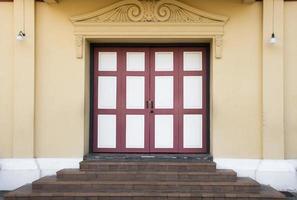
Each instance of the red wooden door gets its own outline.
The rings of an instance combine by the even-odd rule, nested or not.
[[[170,48],[125,48],[94,48],[94,72],[93,127],[93,152],[145,152],[192,153],[207,152],[207,83],[206,48],[182,48],[178,47]]]

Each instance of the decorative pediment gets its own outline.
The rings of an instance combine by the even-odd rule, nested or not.
[[[213,41],[213,46],[216,58],[221,58],[222,54],[224,27],[228,20],[228,17],[210,13],[188,5],[177,0],[123,0],[93,12],[77,16],[71,17],[70,19],[74,26],[74,30],[76,50],[76,54],[77,58],[82,58],[84,45],[86,40],[93,41],[97,39],[113,38],[128,39],[140,38],[149,39],[153,38],[192,39],[192,40],[207,39]]]
[[[206,12],[190,6],[178,1],[174,0],[124,0],[104,8],[97,11],[82,15],[70,18],[73,23],[92,23],[96,24],[103,23],[137,23],[141,22],[154,23],[196,23],[200,24],[219,23],[225,23],[229,19],[226,17],[213,14]]]

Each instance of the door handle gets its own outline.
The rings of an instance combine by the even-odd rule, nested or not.
[[[150,112],[153,113],[154,111],[153,112],[154,106],[154,102],[151,100],[147,100],[146,103],[146,107],[147,109],[151,109]]]
[[[153,111],[154,107],[154,103],[151,99],[150,102],[150,110],[151,108],[150,113],[154,113],[154,109]]]

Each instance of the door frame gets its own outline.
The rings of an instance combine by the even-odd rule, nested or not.
[[[98,153],[93,151],[96,138],[94,137],[93,130],[95,126],[93,108],[94,110],[94,97],[95,93],[94,82],[94,56],[95,48],[128,48],[126,47],[143,48],[147,47],[156,48],[164,48],[168,47],[168,48],[172,47],[174,48],[178,47],[183,48],[201,48],[205,49],[206,58],[203,59],[205,63],[206,83],[206,87],[205,85],[206,91],[202,94],[206,96],[205,97],[206,112],[204,116],[205,124],[206,125],[204,133],[204,140],[205,148],[201,150],[203,152],[197,152],[197,154],[204,153],[210,153],[210,70],[210,43],[151,43],[90,43],[90,58],[89,83],[90,85],[89,90],[90,94],[89,103],[89,134],[89,153]],[[149,154],[151,152],[141,152],[136,150],[136,151],[123,152],[119,152],[115,151],[114,153],[120,154],[121,153],[145,153]],[[188,153],[192,152],[190,148],[189,151],[183,151],[179,153]],[[158,151],[157,153],[171,153],[167,151],[162,152]],[[112,151],[109,152],[112,153]]]

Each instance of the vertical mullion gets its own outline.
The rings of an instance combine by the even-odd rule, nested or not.
[[[149,100],[151,101],[155,101],[154,86],[154,77],[155,63],[154,61],[155,57],[154,55],[155,53],[153,48],[149,48],[149,70],[148,68],[149,76],[149,92],[150,92],[148,101]],[[150,130],[149,131],[149,148],[151,153],[154,149],[155,137],[155,133],[154,128],[155,130],[154,115],[155,115],[154,113],[150,113],[150,105],[147,109],[147,110],[149,117]]]
[[[179,111],[178,115],[179,123],[178,121],[179,129],[178,127],[179,133],[179,151],[182,151],[183,147],[183,112],[183,58],[183,49],[179,49],[179,72],[178,74],[179,86],[178,90],[179,94],[178,96],[179,100]]]
[[[123,92],[124,94],[123,85],[124,87],[123,80],[123,67],[124,69],[123,62],[123,51],[121,48],[117,50],[117,106],[116,110],[117,120],[117,125],[116,131],[117,129],[116,138],[116,151],[119,152],[120,152],[123,147],[123,129],[123,113],[124,109],[123,100]]]
[[[145,97],[144,108],[145,118],[144,122],[145,132],[144,143],[145,151],[150,152],[150,142],[151,144],[150,137],[150,116],[148,108],[146,106],[146,100],[147,102],[150,98],[150,74],[151,74],[149,70],[150,70],[150,50],[149,48],[145,48],[144,50],[145,54],[145,87]]]
[[[179,103],[179,98],[178,85],[179,79],[178,81],[179,59],[179,49],[177,48],[173,48],[173,99],[173,121],[173,146],[174,151],[179,151],[179,124],[178,126],[179,120],[179,115],[178,117],[179,109],[178,105]]]

